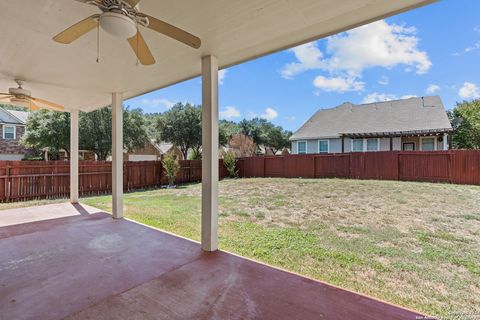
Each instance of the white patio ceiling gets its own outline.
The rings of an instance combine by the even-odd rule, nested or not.
[[[91,32],[70,45],[58,44],[51,39],[55,34],[90,15],[98,12],[96,8],[71,0],[11,0],[0,3],[0,93],[15,85],[13,79],[19,78],[27,81],[24,87],[32,91],[34,96],[50,100],[63,105],[68,109],[92,110],[110,104],[112,92],[123,92],[126,99],[198,76],[201,72],[201,57],[208,54],[217,56],[221,68],[237,64],[264,55],[342,31],[413,8],[431,3],[436,0],[180,0],[142,0],[139,7],[141,11],[173,24],[202,38],[202,47],[196,50],[145,28],[141,29],[157,62],[154,66],[136,66],[136,59],[127,42],[101,32],[100,41],[101,63],[96,63],[96,31]]]

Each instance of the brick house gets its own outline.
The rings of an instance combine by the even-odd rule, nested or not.
[[[20,144],[20,140],[25,133],[26,128],[25,124],[28,117],[29,113],[24,111],[10,110],[0,107],[0,160],[22,160],[27,155],[32,154],[32,150],[27,149]]]

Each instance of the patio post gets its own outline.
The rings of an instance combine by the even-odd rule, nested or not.
[[[123,218],[123,102],[121,93],[113,93],[112,96],[112,210],[113,218],[118,219]]]
[[[219,170],[218,147],[218,120],[219,116],[218,105],[218,65],[217,58],[213,56],[204,56],[202,59],[202,194],[201,243],[203,251],[216,251],[218,248],[218,192]]]
[[[79,110],[72,110],[70,113],[70,203],[79,203]]]
[[[444,133],[443,140],[443,150],[449,150],[449,137],[448,133]]]

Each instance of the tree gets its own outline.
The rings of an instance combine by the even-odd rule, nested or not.
[[[233,135],[241,131],[241,130],[238,124],[232,121],[223,120],[219,120],[219,145],[222,146],[226,146]]]
[[[178,147],[184,155],[184,159],[187,159],[188,150],[192,149],[199,155],[202,141],[201,107],[192,105],[188,103],[184,104],[178,103],[161,115],[156,122],[156,137],[157,141],[166,141],[172,143]]]
[[[63,149],[67,152],[68,156],[70,153],[70,114],[68,113],[44,110],[40,110],[30,115],[26,123],[26,132],[22,139],[21,143],[28,148],[39,149],[49,148],[49,151],[54,154]]]
[[[453,148],[474,149],[480,149],[480,99],[477,99],[470,102],[465,101],[461,103],[457,103],[456,107],[449,112],[449,117],[452,122],[452,126],[456,128],[456,130],[453,136]]]
[[[55,153],[63,149],[70,155],[70,114],[66,112],[65,113],[45,110],[41,110],[32,113],[28,119],[26,125],[26,132],[21,142],[27,147],[38,149],[49,148],[51,152]],[[80,114],[79,125],[79,145],[81,149],[89,150],[94,152],[99,160],[105,160],[111,152],[112,142],[112,114],[110,106],[92,112]],[[133,110],[125,109],[123,114],[124,120],[123,128],[124,134],[124,148],[130,151],[137,147],[143,147],[148,138],[147,135],[144,118],[141,110]]]
[[[288,131],[283,130],[281,126],[278,126],[270,128],[266,135],[265,146],[270,147],[275,155],[278,151],[289,147],[290,143],[289,139],[292,133]]]
[[[80,148],[93,151],[97,156],[97,160],[105,160],[111,152],[112,144],[112,111],[111,107],[108,107],[86,113],[81,113],[80,118]],[[126,150],[131,151],[136,148],[142,148],[148,140],[148,136],[145,123],[145,119],[141,110],[139,109],[130,110],[126,107],[123,112],[123,145]]]

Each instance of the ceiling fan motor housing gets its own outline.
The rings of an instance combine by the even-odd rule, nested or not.
[[[14,96],[18,98],[22,98],[29,97],[31,96],[31,92],[28,90],[21,88],[9,88],[9,93]]]
[[[136,35],[137,31],[137,27],[136,22],[127,16],[116,12],[110,11],[102,13],[99,19],[99,23],[103,30],[116,37],[126,39],[130,38]]]

